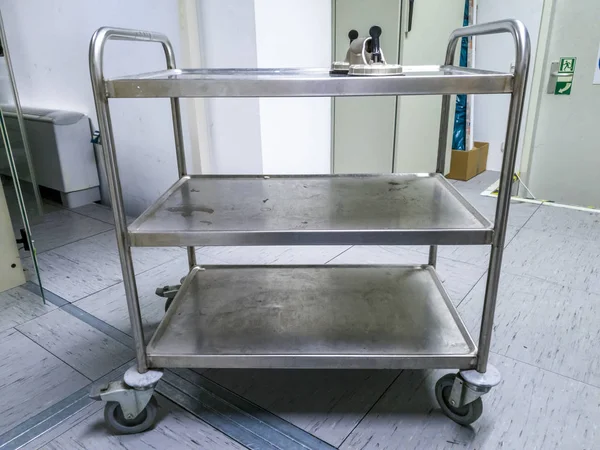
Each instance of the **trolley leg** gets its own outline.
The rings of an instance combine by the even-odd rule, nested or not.
[[[446,151],[448,139],[448,135],[450,114],[451,95],[444,95],[442,99],[440,122],[440,128],[438,146],[438,150],[436,168],[436,172],[444,175],[445,169]],[[436,266],[437,258],[437,245],[430,246],[428,264],[434,267]]]
[[[173,125],[175,143],[177,158],[178,169],[180,178],[187,175],[187,170],[184,145],[183,144],[183,136],[181,119],[180,104],[179,98],[173,98],[171,101],[171,106]],[[194,247],[187,247],[188,262],[190,269],[197,265],[195,249]],[[167,63],[169,67],[175,67],[175,60],[168,60]]]
[[[498,198],[495,216],[494,229],[480,333],[476,369],[472,370],[462,370],[457,374],[447,374],[436,383],[436,396],[444,413],[457,423],[465,425],[473,423],[482,414],[482,404],[481,397],[499,383],[501,379],[499,371],[492,365],[488,363],[496,304],[510,203],[512,181],[516,159],[519,133],[529,66],[530,44],[528,33],[520,22],[508,21],[506,31],[513,35],[517,52],[506,136],[506,149],[503,159]],[[445,140],[447,136],[449,96],[444,96],[442,108],[438,161],[438,173],[445,163],[441,159],[445,157]],[[452,64],[460,32],[450,40],[446,57],[446,64]],[[435,257],[435,247],[430,249],[430,263]],[[488,34],[496,31],[488,31],[480,34]]]
[[[190,269],[197,265],[195,248],[193,247],[187,247],[188,260]]]
[[[111,195],[113,212],[114,216],[117,242],[122,269],[124,285],[128,309],[136,351],[137,367],[140,373],[146,372],[148,367],[142,320],[131,252],[127,227],[127,223],[117,165],[108,102],[106,98],[96,99],[96,104],[101,132],[104,137],[103,145],[105,162],[109,187]]]
[[[514,85],[509,109],[505,151],[503,160],[495,218],[493,244],[492,244],[483,311],[478,350],[477,371],[484,374],[488,367],[488,361],[500,275],[510,205],[512,181],[514,172],[525,92],[529,59],[525,57],[518,57],[514,77]],[[527,56],[529,53],[529,42],[528,40],[520,47]]]

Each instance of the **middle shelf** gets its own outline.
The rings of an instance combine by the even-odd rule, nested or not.
[[[265,245],[404,245],[474,245],[492,243],[493,225],[463,198],[441,174],[387,174],[383,175],[325,175],[255,176],[197,175],[183,177],[129,226],[131,246]]]

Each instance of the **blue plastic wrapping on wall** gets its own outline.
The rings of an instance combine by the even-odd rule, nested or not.
[[[461,150],[465,150],[466,144],[466,123],[467,101],[467,95],[461,94],[462,95],[457,95],[454,128],[453,132],[452,149]],[[468,39],[462,37],[460,55],[460,66],[465,67],[468,65]],[[463,26],[468,26],[469,22],[469,0],[465,0],[465,5],[463,22]]]

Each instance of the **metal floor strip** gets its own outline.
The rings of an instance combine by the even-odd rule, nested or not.
[[[51,292],[46,289],[43,289],[44,297],[46,300],[58,307],[61,307],[65,305],[69,304],[69,302],[61,297]],[[42,295],[40,286],[28,280],[23,287],[33,293],[41,297]]]
[[[203,376],[189,369],[166,370],[163,378],[157,387],[156,391],[231,438],[251,449],[269,449],[330,450],[334,447],[289,422],[232,392]],[[55,427],[94,401],[88,398],[90,387],[95,383],[111,381],[121,378],[127,368],[131,365],[131,361],[122,366],[24,422],[0,436],[0,450],[17,449],[39,436]],[[44,289],[45,298],[54,305],[130,348],[134,348],[134,342],[131,337],[48,290]],[[28,281],[23,287],[40,296],[40,286]]]
[[[248,448],[253,449],[277,450],[280,448],[273,445],[255,434],[250,432],[216,411],[202,403],[197,397],[188,395],[165,381],[161,381],[157,387],[157,391],[198,418],[204,421],[227,436]]]
[[[229,391],[226,399],[213,390],[217,385],[204,377],[189,370],[185,370],[185,377],[172,371],[168,370],[163,377],[164,382],[169,384],[197,401],[203,406],[199,418],[221,430],[228,430],[227,434],[250,448],[262,449],[267,448],[302,450],[312,449],[329,450],[335,448],[282,419],[276,420],[274,415]],[[217,390],[228,391],[220,386]],[[233,398],[234,402],[229,401]]]
[[[89,399],[89,394],[91,386],[98,383],[104,383],[122,378],[126,370],[130,367],[133,360],[131,360],[97,380],[85,386],[67,397],[13,428],[0,436],[0,449],[5,450],[11,450],[20,448],[58,425],[96,400]]]
[[[196,386],[205,390],[218,399],[227,403],[235,408],[235,415],[240,418],[248,417],[261,423],[260,427],[269,427],[281,434],[285,435],[288,439],[297,443],[298,448],[326,450],[336,448],[331,445],[265,409],[253,403],[241,396],[225,388],[202,375],[190,369],[172,369],[170,371]],[[240,423],[245,426],[251,427],[255,425],[246,422],[241,419]],[[287,448],[295,448],[288,444]]]
[[[134,341],[129,335],[114,327],[64,299],[44,288],[44,293],[46,300],[62,309],[64,311],[68,313],[126,346],[134,349]],[[31,292],[40,295],[40,287],[29,281],[23,286]]]

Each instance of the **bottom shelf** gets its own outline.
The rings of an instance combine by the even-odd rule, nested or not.
[[[476,348],[432,267],[425,266],[208,266],[193,269],[187,277],[147,348],[150,367],[279,368],[447,368],[465,369],[475,367]]]

